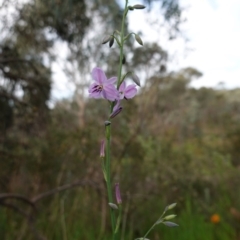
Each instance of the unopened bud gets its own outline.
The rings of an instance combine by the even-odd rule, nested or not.
[[[136,238],[138,239],[134,239],[137,240],[151,240],[147,238]]]
[[[109,42],[109,47],[111,48],[114,43],[114,38],[115,37],[111,36]]]
[[[111,38],[111,36],[107,36],[103,39],[102,44],[105,44],[109,42]]]
[[[178,215],[171,214],[173,215],[169,215],[165,217],[164,216],[164,220],[169,220],[174,218]]]
[[[132,79],[140,88],[141,84],[140,86],[140,81],[137,75],[136,74],[132,74]]]
[[[134,7],[130,6],[128,6],[128,9],[132,11],[134,10]]]
[[[121,195],[120,190],[119,183],[116,183],[115,186],[115,194],[117,203],[120,204],[122,203]]]
[[[166,221],[167,222],[163,222],[163,224],[169,227],[178,227],[179,225],[175,223]]]
[[[147,8],[143,5],[137,4],[132,7],[135,9],[142,9]]]
[[[178,203],[173,203],[171,204],[165,208],[165,211],[173,209],[177,204]]]
[[[111,119],[115,117],[121,112],[123,108],[121,107],[118,108],[114,111],[111,113],[110,117]]]
[[[100,157],[103,158],[105,157],[105,142],[103,139],[101,142],[100,153]]]
[[[143,43],[139,35],[135,34],[135,39],[139,44],[143,46]]]
[[[108,126],[112,123],[109,121],[105,121],[104,125],[105,123],[105,126]]]
[[[118,210],[118,206],[116,204],[112,203],[108,203],[111,208],[115,210]]]

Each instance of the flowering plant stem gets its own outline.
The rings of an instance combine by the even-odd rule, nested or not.
[[[106,136],[106,179],[107,189],[108,199],[111,204],[113,201],[112,191],[111,176],[111,172],[110,155],[110,151],[111,143],[110,145],[111,137],[111,125],[107,125],[105,130]],[[113,236],[113,238],[111,239],[115,240],[115,232],[116,220],[114,211],[111,207],[110,209],[111,221]]]
[[[107,189],[108,199],[111,204],[113,201],[112,187],[111,180],[111,155],[110,157],[111,150],[110,152],[111,146],[111,125],[107,125],[105,129],[106,143],[106,179]],[[120,43],[119,47],[120,49],[119,66],[118,73],[117,88],[118,90],[121,83],[122,67],[123,54],[124,38],[124,34],[125,28],[124,30],[126,15],[127,17],[128,7],[128,0],[126,0],[124,13],[123,16],[121,26],[120,39]],[[110,210],[111,220],[112,230],[113,234],[112,239],[115,240],[116,238],[117,233],[115,232],[116,226],[116,219],[114,210],[111,207]],[[109,116],[112,113],[114,105],[113,101],[110,105],[110,112]]]
[[[161,221],[162,218],[166,212],[166,209],[165,209],[161,216],[158,220],[158,221],[155,222],[146,233],[143,238],[143,240],[147,237],[147,236],[153,229],[158,223],[160,221]]]
[[[125,25],[125,21],[128,11],[128,0],[126,0],[125,4],[125,8],[124,11],[121,25],[120,40],[120,49],[119,66],[118,74],[117,89],[118,89],[120,85],[121,81],[122,68],[123,62],[122,64],[123,56],[123,50],[124,40],[124,36],[125,28],[124,30]]]
[[[133,11],[135,9],[144,9],[145,6],[138,4],[132,6],[128,6],[128,0],[125,0],[125,6],[121,24],[121,32],[115,30],[113,34],[104,39],[103,44],[109,43],[109,47],[113,46],[115,40],[120,50],[118,72],[118,76],[108,79],[102,69],[96,66],[92,71],[92,77],[94,81],[89,88],[89,96],[96,99],[103,98],[109,100],[109,116],[107,121],[105,121],[105,139],[107,140],[101,142],[100,155],[102,163],[103,172],[107,187],[108,202],[110,207],[110,211],[112,230],[112,240],[116,240],[120,238],[118,233],[122,216],[122,201],[120,191],[119,183],[115,183],[115,187],[116,205],[113,201],[113,192],[111,180],[111,120],[119,114],[122,110],[120,102],[124,99],[131,99],[136,95],[137,91],[136,85],[140,86],[140,82],[138,76],[132,71],[125,73],[122,77],[122,69],[125,62],[124,49],[124,43],[131,34],[133,34],[137,43],[143,46],[143,43],[139,35],[131,33],[125,36],[125,21],[129,10]],[[152,229],[157,225],[161,223],[169,227],[174,227],[179,226],[175,223],[168,221],[176,216],[174,214],[163,217],[166,212],[176,206],[176,202],[166,207],[162,215],[151,227],[146,233],[143,238],[137,238],[140,240],[145,240]],[[131,84],[127,86],[126,83],[125,78],[128,74],[132,74],[132,79],[136,84]],[[118,216],[116,220],[116,213],[118,210]]]
[[[146,233],[143,238],[143,240],[146,239],[146,238],[151,231],[156,225],[160,223],[161,221],[162,223],[161,219],[162,221],[162,218],[166,212],[166,208],[164,211],[158,220],[159,221],[156,221]]]

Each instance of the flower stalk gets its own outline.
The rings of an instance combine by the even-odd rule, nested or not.
[[[110,152],[111,144],[111,125],[107,125],[105,129],[106,141],[106,172],[107,186],[108,198],[109,202],[113,202],[112,186],[111,181],[111,159],[110,161],[111,155],[111,150]],[[124,42],[125,22],[128,10],[128,0],[126,0],[125,4],[125,8],[122,20],[120,36],[120,43],[118,44],[120,49],[119,65],[117,81],[117,89],[119,89],[121,81],[122,69],[122,65],[123,65],[122,61],[124,56],[123,51]],[[115,213],[113,209],[110,209],[111,220],[113,235],[112,239],[114,240],[116,239],[117,231],[115,231],[119,228],[116,229],[116,218]],[[113,111],[114,103],[113,101],[110,105],[110,112],[109,116],[111,116],[111,115]],[[109,119],[110,122],[110,117]]]
[[[117,88],[118,90],[121,82],[122,66],[123,65],[122,61],[124,56],[123,51],[124,42],[125,40],[124,41],[125,26],[125,22],[128,11],[128,0],[126,0],[125,5],[125,7],[122,20],[120,36],[120,51],[119,64],[117,85]]]
[[[111,164],[110,157],[111,151],[110,153],[111,145],[111,125],[107,125],[105,129],[106,139],[106,180],[107,188],[108,200],[111,204],[113,201],[112,189],[111,178]],[[115,234],[116,220],[114,209],[110,208],[111,222],[113,235],[112,239],[115,240],[116,232]]]
[[[119,183],[115,183],[115,189],[116,205],[113,200],[113,189],[111,179],[111,122],[123,109],[121,105],[121,101],[132,99],[137,93],[137,86],[140,86],[140,81],[137,75],[132,70],[122,75],[123,64],[125,63],[124,44],[128,37],[133,34],[135,36],[135,40],[142,46],[143,44],[142,39],[135,33],[131,33],[125,36],[125,22],[129,10],[132,11],[135,9],[143,9],[146,7],[139,4],[132,6],[128,6],[128,0],[125,1],[125,6],[121,24],[121,30],[120,32],[116,30],[110,35],[103,39],[102,45],[108,43],[111,49],[115,40],[120,50],[118,72],[117,77],[107,78],[103,70],[98,67],[94,68],[92,72],[92,77],[94,81],[89,89],[89,96],[96,99],[103,98],[109,101],[109,113],[107,121],[105,121],[105,141],[101,141],[100,153],[100,157],[102,160],[102,168],[107,187],[108,202],[110,211],[112,231],[112,240],[118,240],[118,232],[122,217],[122,201],[120,192]],[[162,215],[151,227],[146,233],[143,238],[137,238],[142,240],[145,239],[152,229],[157,225],[161,223],[169,227],[174,227],[178,226],[177,224],[167,221],[177,216],[173,214],[169,215],[164,218],[163,217],[167,211],[175,207],[176,204],[172,204],[166,207]],[[127,85],[125,79],[129,73],[134,84]]]

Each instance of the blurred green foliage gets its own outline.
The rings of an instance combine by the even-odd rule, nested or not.
[[[229,101],[228,96],[232,97],[233,91],[220,91],[203,88],[198,90],[187,87],[188,80],[184,79],[180,73],[161,78],[155,78],[150,87],[146,86],[134,100],[125,103],[123,112],[113,122],[112,157],[113,175],[114,181],[120,181],[125,211],[122,229],[131,239],[142,235],[149,225],[158,218],[165,205],[172,202],[178,202],[178,216],[176,220],[180,228],[172,230],[163,226],[153,231],[151,239],[196,239],[206,237],[210,239],[234,239],[239,232],[239,216],[231,211],[232,207],[239,214],[240,193],[235,189],[239,181],[239,170],[238,151],[235,147],[239,125],[239,114],[235,109],[240,100]],[[68,239],[95,239],[105,235],[110,229],[108,218],[106,195],[99,156],[99,145],[104,133],[104,122],[107,112],[107,103],[102,100],[86,100],[84,117],[79,121],[76,101],[65,100],[58,103],[50,112],[51,121],[41,138],[35,137],[25,137],[20,145],[13,136],[13,129],[9,129],[4,152],[1,156],[1,188],[5,192],[13,192],[32,197],[56,187],[79,180],[88,181],[85,185],[44,198],[36,203],[39,212],[34,214],[37,230],[49,239],[63,239],[65,225]],[[21,231],[22,239],[33,239],[26,220],[11,209],[2,208],[1,213],[1,222],[7,239],[14,239]],[[210,220],[210,216],[216,212],[221,216],[221,222],[215,226]],[[63,214],[60,202],[64,203],[64,221],[62,220]],[[25,211],[29,210],[26,206],[20,205]],[[156,87],[162,88],[157,95]],[[15,204],[19,205],[18,201],[12,200]]]

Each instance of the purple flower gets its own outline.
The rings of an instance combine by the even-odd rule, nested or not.
[[[127,99],[131,99],[132,98],[136,95],[137,91],[136,86],[135,84],[132,84],[126,87],[126,83],[127,82],[123,81],[119,88],[119,99],[123,99],[123,98]]]
[[[102,69],[95,67],[92,71],[92,76],[95,81],[89,88],[89,97],[99,99],[99,98],[103,98],[107,99],[111,101],[118,99],[118,94],[119,94],[114,84],[116,82],[117,78],[115,77],[108,79]]]
[[[122,202],[120,190],[119,185],[119,183],[116,183],[115,186],[115,193],[117,204],[121,204]]]
[[[115,103],[113,110],[113,112],[117,111],[120,107],[121,109],[120,100],[117,100]]]
[[[113,118],[119,114],[122,110],[123,109],[120,105],[120,100],[118,100],[115,104],[115,105],[112,112],[110,116],[110,118]]]

